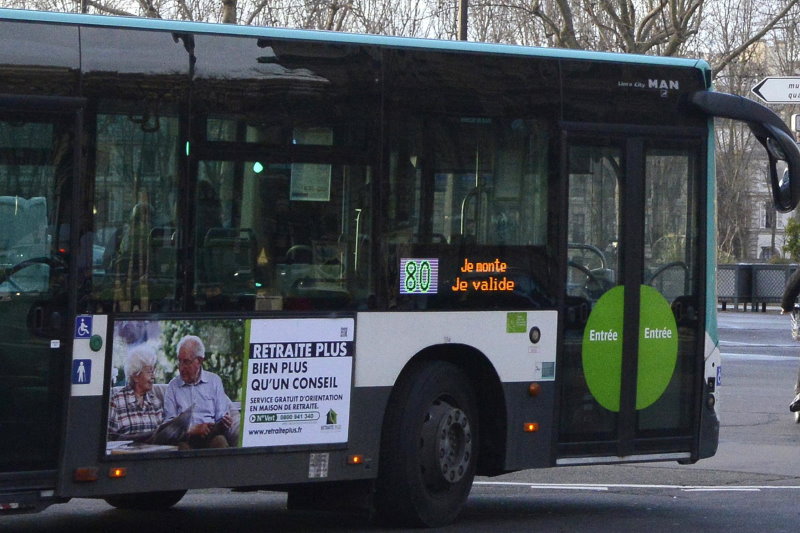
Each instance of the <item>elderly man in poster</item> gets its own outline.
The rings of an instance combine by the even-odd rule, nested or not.
[[[164,399],[164,413],[166,422],[191,409],[191,417],[185,441],[178,444],[180,449],[212,448],[225,448],[236,443],[236,428],[230,412],[232,403],[225,393],[222,382],[219,376],[202,368],[205,357],[205,345],[199,337],[192,335],[186,335],[179,341],[177,348],[179,375],[170,381]]]

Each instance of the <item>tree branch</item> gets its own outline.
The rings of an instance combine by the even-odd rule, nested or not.
[[[253,10],[247,18],[244,25],[252,25],[253,22],[268,4],[269,0],[260,0],[255,6]]]
[[[98,10],[98,12],[112,15],[123,16],[138,16],[135,14],[130,12],[107,6],[94,0],[84,0],[83,2],[86,6],[90,6]],[[81,0],[74,0],[76,5],[80,6],[82,2]]]
[[[788,0],[786,6],[767,23],[762,29],[726,55],[717,63],[712,66],[712,73],[715,74],[722,70],[753,44],[758,41],[768,32],[797,4],[799,0]]]

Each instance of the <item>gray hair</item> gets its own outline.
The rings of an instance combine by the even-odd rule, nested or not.
[[[192,335],[185,335],[178,343],[176,349],[176,356],[186,344],[187,347],[196,358],[205,359],[205,347],[203,341],[198,336]]]
[[[157,358],[156,353],[149,347],[145,345],[141,345],[131,349],[128,353],[124,364],[124,368],[126,379],[130,383],[132,376],[139,374],[145,366],[156,367]]]

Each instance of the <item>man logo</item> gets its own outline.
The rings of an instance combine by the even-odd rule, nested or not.
[[[648,79],[648,88],[654,89],[667,90],[680,90],[679,81],[675,80],[668,80]]]

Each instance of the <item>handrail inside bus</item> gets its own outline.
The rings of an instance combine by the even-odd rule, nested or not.
[[[575,243],[568,243],[568,249],[588,250],[594,254],[598,257],[601,264],[601,269],[606,269],[606,260],[605,253],[597,247],[589,244]]]

